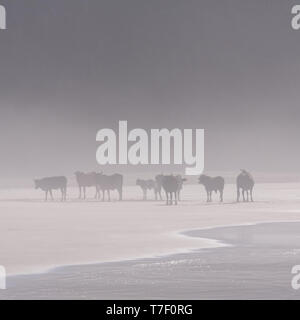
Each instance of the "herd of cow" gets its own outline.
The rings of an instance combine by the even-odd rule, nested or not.
[[[101,192],[102,194],[102,201],[105,201],[105,194],[107,194],[108,199],[110,202],[110,192],[114,190],[118,191],[120,201],[122,200],[123,182],[123,176],[120,174],[106,175],[102,173],[90,173],[76,172],[75,175],[79,190],[79,199],[86,199],[86,188],[91,187],[95,187],[95,199],[101,199]],[[148,191],[153,189],[156,200],[163,200],[162,193],[162,189],[165,192],[167,205],[177,204],[180,199],[180,194],[183,187],[183,183],[188,180],[179,175],[158,175],[152,180],[144,180],[138,179],[135,184],[141,187],[143,194],[143,199],[146,200]],[[45,200],[48,201],[48,194],[53,201],[53,198],[52,190],[61,190],[62,196],[62,201],[66,201],[67,195],[67,178],[62,176],[63,177],[51,177],[35,180],[35,188],[45,191]],[[241,194],[243,197],[243,201],[253,201],[253,194],[254,180],[251,174],[245,170],[242,169],[236,180],[237,188],[237,200],[239,203]],[[212,202],[212,192],[219,192],[221,203],[223,200],[223,194],[225,182],[224,177],[210,177],[206,175],[201,175],[197,181],[204,186],[207,194],[207,202]]]

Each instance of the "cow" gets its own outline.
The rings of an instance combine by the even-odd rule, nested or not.
[[[137,179],[136,184],[136,185],[140,186],[143,192],[143,200],[147,200],[147,191],[150,190],[154,190],[154,192],[157,200],[156,186],[156,182],[155,181],[150,179],[151,180],[145,180]]]
[[[174,197],[174,204],[177,205],[178,203],[178,193],[180,186],[180,182],[178,178],[172,175],[167,175],[169,176],[163,176],[162,182],[162,186],[166,194],[166,204],[168,205],[172,205],[173,203],[173,195]]]
[[[101,189],[103,195],[102,200],[103,202],[105,199],[105,191],[107,191],[109,201],[111,200],[110,195],[110,191],[113,190],[117,190],[119,194],[119,201],[122,201],[123,178],[122,174],[105,175],[101,172],[96,174],[96,182],[98,198],[100,198],[100,191]]]
[[[254,179],[250,173],[243,169],[241,169],[241,173],[238,176],[236,180],[237,186],[237,202],[241,201],[240,200],[240,191],[242,191],[243,199],[244,202],[249,201],[249,197],[253,203],[253,190],[255,182]],[[246,201],[245,192],[247,193],[247,199]]]
[[[63,176],[58,176],[60,177],[49,177],[41,179],[38,179],[34,180],[35,185],[35,189],[40,189],[44,191],[45,191],[45,201],[49,200],[48,199],[48,193],[50,194],[52,201],[53,199],[52,189],[53,190],[61,189],[62,196],[61,201],[66,201],[67,187],[67,178]]]
[[[155,191],[155,199],[157,200],[159,194],[159,196],[160,200],[164,200],[162,198],[162,192],[161,194],[162,186],[163,177],[164,177],[161,173],[160,175],[156,175],[155,180],[156,184]]]
[[[213,190],[216,194],[219,190],[220,196],[220,202],[223,202],[223,194],[225,182],[224,178],[220,176],[216,177],[212,177],[205,175],[201,175],[198,180],[199,184],[201,184],[205,187],[207,195],[207,202],[212,202],[212,194]]]
[[[186,182],[187,180],[186,178],[182,178],[182,176],[181,175],[177,175],[176,178],[178,182],[178,184],[177,197],[179,202],[181,199],[181,193],[183,186],[183,182]]]
[[[97,197],[96,178],[96,173],[94,172],[89,173],[85,173],[77,171],[76,173],[75,171],[76,180],[78,184],[79,190],[79,199],[81,199],[82,197],[82,192],[83,190],[83,199],[86,199],[86,188],[89,187],[95,187],[96,191],[96,193],[95,197]]]

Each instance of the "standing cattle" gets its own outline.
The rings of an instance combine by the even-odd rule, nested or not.
[[[217,177],[210,177],[206,175],[201,175],[198,180],[200,185],[201,184],[204,185],[205,188],[207,193],[207,202],[211,202],[212,200],[212,193],[213,191],[217,193],[219,190],[220,196],[220,201],[223,202],[223,194],[225,182],[224,178],[219,176]]]
[[[136,185],[140,186],[143,192],[143,200],[147,200],[147,191],[150,190],[154,190],[155,195],[157,194],[156,191],[156,182],[153,180],[143,180],[139,179],[136,181]],[[157,199],[157,196],[156,197]]]
[[[180,182],[178,178],[172,175],[168,175],[170,176],[163,176],[162,182],[162,186],[166,194],[166,204],[168,205],[172,205],[173,203],[173,195],[174,197],[174,204],[177,205],[178,201],[178,193],[180,186]]]
[[[163,175],[157,175],[155,178],[156,185],[155,188],[155,198],[157,201],[158,194],[160,198],[160,200],[162,200],[162,196],[161,192],[162,188]]]
[[[103,197],[102,200],[103,202],[105,199],[105,191],[107,191],[108,197],[109,202],[110,200],[110,191],[113,190],[117,190],[119,194],[119,199],[121,202],[122,198],[123,180],[123,176],[119,174],[109,175],[105,175],[102,173],[98,173],[97,175],[96,173],[96,177],[97,193],[99,198],[100,196],[100,190],[102,190]]]
[[[178,201],[182,200],[181,199],[181,193],[183,186],[183,182],[187,181],[188,180],[184,178],[183,179],[181,175],[177,175],[176,178],[178,182],[178,188],[177,193]]]
[[[86,188],[89,187],[95,187],[96,189],[96,195],[97,197],[96,178],[96,174],[95,172],[89,173],[85,173],[77,171],[76,173],[75,171],[76,180],[78,184],[79,190],[79,199],[81,199],[82,197],[82,190],[83,192],[83,197],[85,200],[86,198]]]
[[[35,184],[35,188],[38,189],[45,191],[45,201],[49,200],[48,199],[48,193],[50,194],[52,201],[53,199],[52,189],[53,190],[61,189],[62,196],[61,201],[66,201],[67,185],[67,178],[62,176],[60,177],[50,177],[37,180],[34,180]]]
[[[255,183],[253,178],[251,174],[245,170],[241,170],[241,173],[238,175],[237,180],[237,202],[239,202],[240,198],[240,192],[242,189],[243,200],[244,202],[247,201],[249,201],[249,197],[253,203],[253,188]],[[247,195],[247,200],[246,200],[245,193],[246,191]]]

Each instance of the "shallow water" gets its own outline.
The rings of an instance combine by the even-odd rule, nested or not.
[[[173,255],[161,258],[155,258],[113,263],[58,268],[46,274],[9,277],[7,283],[8,289],[0,292],[0,299],[300,299],[300,291],[292,290],[291,283],[292,277],[291,270],[293,266],[300,263],[300,223],[270,223],[249,226],[227,227],[187,232],[187,236],[217,239],[231,246],[212,249],[204,249],[190,253]]]

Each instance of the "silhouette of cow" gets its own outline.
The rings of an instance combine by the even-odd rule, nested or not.
[[[249,197],[253,203],[253,190],[255,182],[251,174],[245,170],[241,169],[241,173],[238,176],[236,181],[237,185],[237,202],[241,201],[240,200],[240,193],[242,190],[243,200],[244,202],[249,201]],[[247,199],[246,201],[245,193],[245,191],[247,195]]]
[[[105,175],[102,173],[98,173],[96,174],[96,178],[97,194],[99,199],[100,197],[100,189],[102,192],[102,196],[103,194],[102,201],[106,200],[105,199],[105,191],[107,191],[108,198],[109,202],[111,200],[110,195],[110,191],[113,190],[117,190],[119,194],[119,199],[121,202],[122,198],[123,181],[123,177],[121,174]]]
[[[89,173],[85,173],[77,171],[76,173],[75,171],[76,180],[78,184],[79,190],[79,199],[81,199],[82,197],[82,192],[83,190],[83,199],[86,199],[86,188],[89,187],[95,187],[96,189],[96,193],[95,197],[97,196],[96,179],[96,173],[94,172]]]
[[[161,173],[161,175],[156,175],[155,180],[156,184],[155,191],[155,199],[157,200],[159,194],[160,200],[164,200],[162,198],[162,192],[161,194],[162,186],[163,177],[164,177]]]
[[[181,199],[181,193],[183,186],[183,182],[187,181],[187,179],[186,178],[182,178],[182,176],[181,175],[177,175],[176,178],[178,182],[178,184],[177,197],[179,202]]]
[[[143,200],[147,200],[147,191],[150,190],[154,190],[155,195],[156,193],[156,182],[153,180],[147,180],[137,179],[136,184],[136,185],[140,186],[143,192]]]
[[[219,176],[217,177],[212,177],[205,175],[201,175],[198,180],[200,185],[201,184],[204,185],[207,195],[207,202],[212,202],[212,194],[213,190],[216,194],[219,190],[220,196],[220,202],[223,202],[223,194],[225,182],[224,178]]]
[[[52,190],[56,190],[60,188],[62,195],[61,201],[66,201],[67,187],[67,178],[63,176],[58,176],[60,177],[50,177],[39,179],[34,180],[35,186],[36,189],[40,189],[44,191],[45,191],[45,201],[49,200],[48,199],[48,192],[50,195],[52,200],[54,199],[53,196]]]
[[[183,179],[179,176],[169,175],[167,176],[163,176],[162,182],[162,186],[166,194],[166,204],[168,205],[172,205],[173,203],[173,195],[174,197],[174,204],[177,205],[178,203],[178,199],[180,191],[182,187]]]

